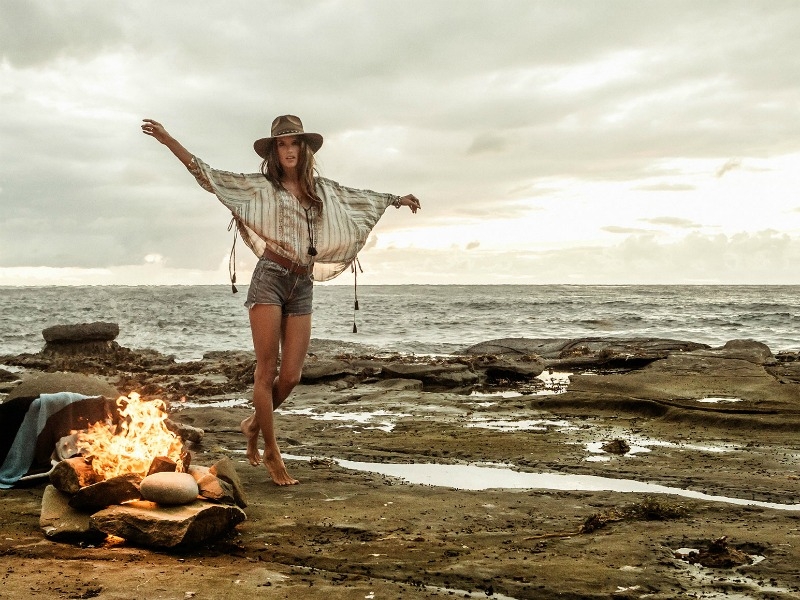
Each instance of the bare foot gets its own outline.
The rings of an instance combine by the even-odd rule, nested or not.
[[[264,457],[264,463],[267,468],[274,483],[281,486],[298,484],[299,481],[291,477],[288,473],[282,459],[279,454],[277,457]]]
[[[247,440],[247,444],[246,455],[251,466],[259,466],[261,463],[261,456],[258,448],[259,430],[257,423],[255,421],[255,414],[241,421],[240,428]]]

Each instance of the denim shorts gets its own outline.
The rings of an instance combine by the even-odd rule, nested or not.
[[[283,316],[312,314],[313,286],[313,280],[310,274],[303,275],[294,273],[282,266],[262,256],[258,262],[254,270],[244,306],[249,309],[258,304],[276,305],[281,306]]]

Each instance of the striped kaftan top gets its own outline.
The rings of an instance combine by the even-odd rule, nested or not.
[[[203,188],[212,193],[231,211],[243,240],[258,257],[262,256],[265,248],[299,265],[314,263],[313,275],[316,282],[334,278],[349,266],[366,243],[369,233],[386,210],[398,197],[391,194],[348,188],[328,179],[316,177],[316,191],[323,203],[322,214],[314,207],[311,221],[317,255],[313,258],[306,253],[310,242],[305,210],[297,199],[285,189],[276,187],[262,174],[239,174],[213,169],[195,156],[188,168]]]

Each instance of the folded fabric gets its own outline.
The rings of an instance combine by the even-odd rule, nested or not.
[[[29,471],[34,460],[38,436],[44,430],[49,418],[54,414],[75,402],[87,399],[90,396],[69,392],[62,392],[53,394],[43,394],[32,402],[19,428],[7,455],[0,469],[0,489],[9,489]]]

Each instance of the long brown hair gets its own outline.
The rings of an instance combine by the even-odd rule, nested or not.
[[[322,201],[316,191],[315,178],[317,174],[315,163],[314,154],[303,136],[299,136],[300,150],[298,158],[299,183],[302,195],[313,203],[321,213],[322,210]],[[277,144],[274,139],[269,145],[266,158],[261,162],[261,173],[277,188],[283,188],[281,181],[285,174],[280,162],[277,149]]]

